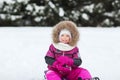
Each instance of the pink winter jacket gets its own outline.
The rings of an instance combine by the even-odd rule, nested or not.
[[[82,61],[79,55],[79,52],[78,47],[74,47],[72,50],[66,51],[62,51],[55,48],[53,44],[51,44],[47,53],[45,57],[45,60],[48,65],[49,70],[50,69],[54,69],[52,67],[52,65],[56,60],[58,57],[64,55],[62,56],[67,56],[71,58],[72,60],[73,58],[74,64],[72,67],[73,68],[77,67],[81,65]]]

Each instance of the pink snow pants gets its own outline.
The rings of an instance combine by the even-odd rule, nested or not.
[[[78,80],[78,77],[81,77],[83,79],[87,78],[91,78],[91,76],[88,70],[83,68],[75,68],[77,69],[73,69],[65,78],[67,80]],[[47,80],[62,80],[63,77],[62,77],[59,73],[52,70],[48,70],[45,75]]]

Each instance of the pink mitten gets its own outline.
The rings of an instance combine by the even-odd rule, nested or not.
[[[65,65],[72,66],[73,64],[73,59],[70,58],[66,56],[61,56],[56,60],[62,64],[67,64]]]
[[[57,69],[59,65],[59,62],[57,61],[55,61],[52,65],[53,68]]]
[[[63,75],[63,76],[67,74],[71,71],[71,67],[65,67],[64,65],[57,61],[55,61],[52,66],[54,68],[62,75]]]
[[[59,66],[58,69],[60,74],[64,76],[70,73],[71,69],[68,67]]]

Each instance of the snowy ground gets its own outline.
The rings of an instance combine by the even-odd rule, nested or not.
[[[43,76],[43,72],[47,69],[44,61],[44,57],[46,53],[51,42],[51,29],[53,28],[44,27],[46,28],[42,28],[34,27],[36,28],[30,27],[23,28],[23,27],[16,28],[10,27],[12,28],[0,28],[0,80],[42,80]],[[78,44],[78,46],[80,49],[80,53],[83,61],[82,66],[83,67],[89,70],[93,76],[98,76],[102,79],[100,80],[120,80],[120,55],[120,28],[79,28],[81,34],[81,38]]]

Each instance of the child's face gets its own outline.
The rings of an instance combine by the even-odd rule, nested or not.
[[[60,42],[67,44],[70,42],[70,36],[67,34],[62,34],[60,37]]]

